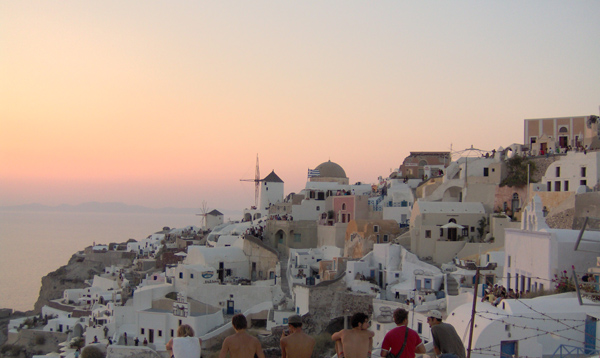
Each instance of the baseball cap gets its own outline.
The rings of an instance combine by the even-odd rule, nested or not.
[[[442,318],[442,313],[440,311],[436,310],[433,310],[429,312],[428,317],[432,317],[441,320]]]

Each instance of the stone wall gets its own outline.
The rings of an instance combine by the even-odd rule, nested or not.
[[[375,296],[371,294],[357,293],[347,290],[344,279],[339,279],[335,281],[328,281],[315,286],[310,286],[309,291],[309,311],[311,316],[315,321],[315,330],[320,333],[327,325],[332,320],[338,317],[348,316],[358,312],[363,312],[370,316],[373,311],[372,301]]]
[[[22,329],[16,334],[10,332],[7,343],[17,345],[23,346],[26,351],[26,356],[45,354],[58,351],[59,349],[59,343],[64,342],[68,337],[67,333],[57,332],[51,332],[33,329]],[[37,344],[42,342],[44,344]]]
[[[152,349],[148,347],[140,346],[128,346],[112,345],[107,347],[106,358],[165,358],[169,355],[166,351],[161,354]]]
[[[89,261],[101,263],[105,267],[114,265],[117,266],[128,266],[132,264],[136,256],[135,252],[117,251],[94,251],[89,247],[85,249],[85,261]]]
[[[530,173],[532,182],[540,182],[542,178],[545,174],[548,167],[554,162],[561,159],[560,158],[565,155],[552,155],[547,158],[543,157],[527,158],[535,164],[535,169]]]
[[[575,211],[574,216],[573,229],[581,229],[586,216],[589,218],[586,228],[600,230],[600,192],[593,192],[591,193],[586,193],[580,194],[575,197]]]

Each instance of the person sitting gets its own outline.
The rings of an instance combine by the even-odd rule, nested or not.
[[[201,356],[201,347],[202,339],[194,337],[194,331],[192,327],[186,324],[182,324],[177,331],[177,337],[170,340],[166,345],[166,349],[172,352],[169,356],[176,358],[196,358]]]

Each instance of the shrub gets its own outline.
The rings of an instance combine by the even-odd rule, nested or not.
[[[313,358],[317,358],[323,356],[323,353],[329,352],[333,352],[335,349],[335,345],[331,338],[331,335],[328,333],[322,333],[314,337],[315,344],[312,356]],[[334,353],[326,355],[331,357]]]
[[[38,345],[44,345],[46,342],[46,337],[42,335],[36,335],[35,338],[35,344]]]
[[[24,347],[20,345],[6,344],[0,348],[0,353],[3,355],[15,356],[19,356]]]
[[[529,164],[529,182],[534,182],[531,178],[532,174],[535,170],[535,163],[534,163],[527,159],[518,155],[516,155],[506,161],[508,174],[506,178],[500,183],[500,186],[519,187],[525,186],[528,182],[527,173]]]
[[[105,353],[99,348],[95,346],[87,346],[82,350],[81,354],[81,358],[105,358]]]
[[[83,347],[85,344],[85,342],[83,338],[79,337],[74,340],[73,341],[70,346],[70,347],[74,349],[79,348],[83,348]]]
[[[555,284],[555,292],[558,293],[564,293],[574,291],[576,291],[576,288],[574,282],[567,276],[567,272],[568,271],[564,270],[560,277],[556,275],[555,274],[555,278],[553,281]]]

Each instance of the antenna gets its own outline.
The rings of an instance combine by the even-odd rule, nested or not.
[[[240,181],[253,182],[255,182],[255,207],[258,208],[258,202],[260,185],[261,178],[260,180],[259,162],[259,158],[257,153],[256,161],[255,178],[253,179],[240,179]]]

